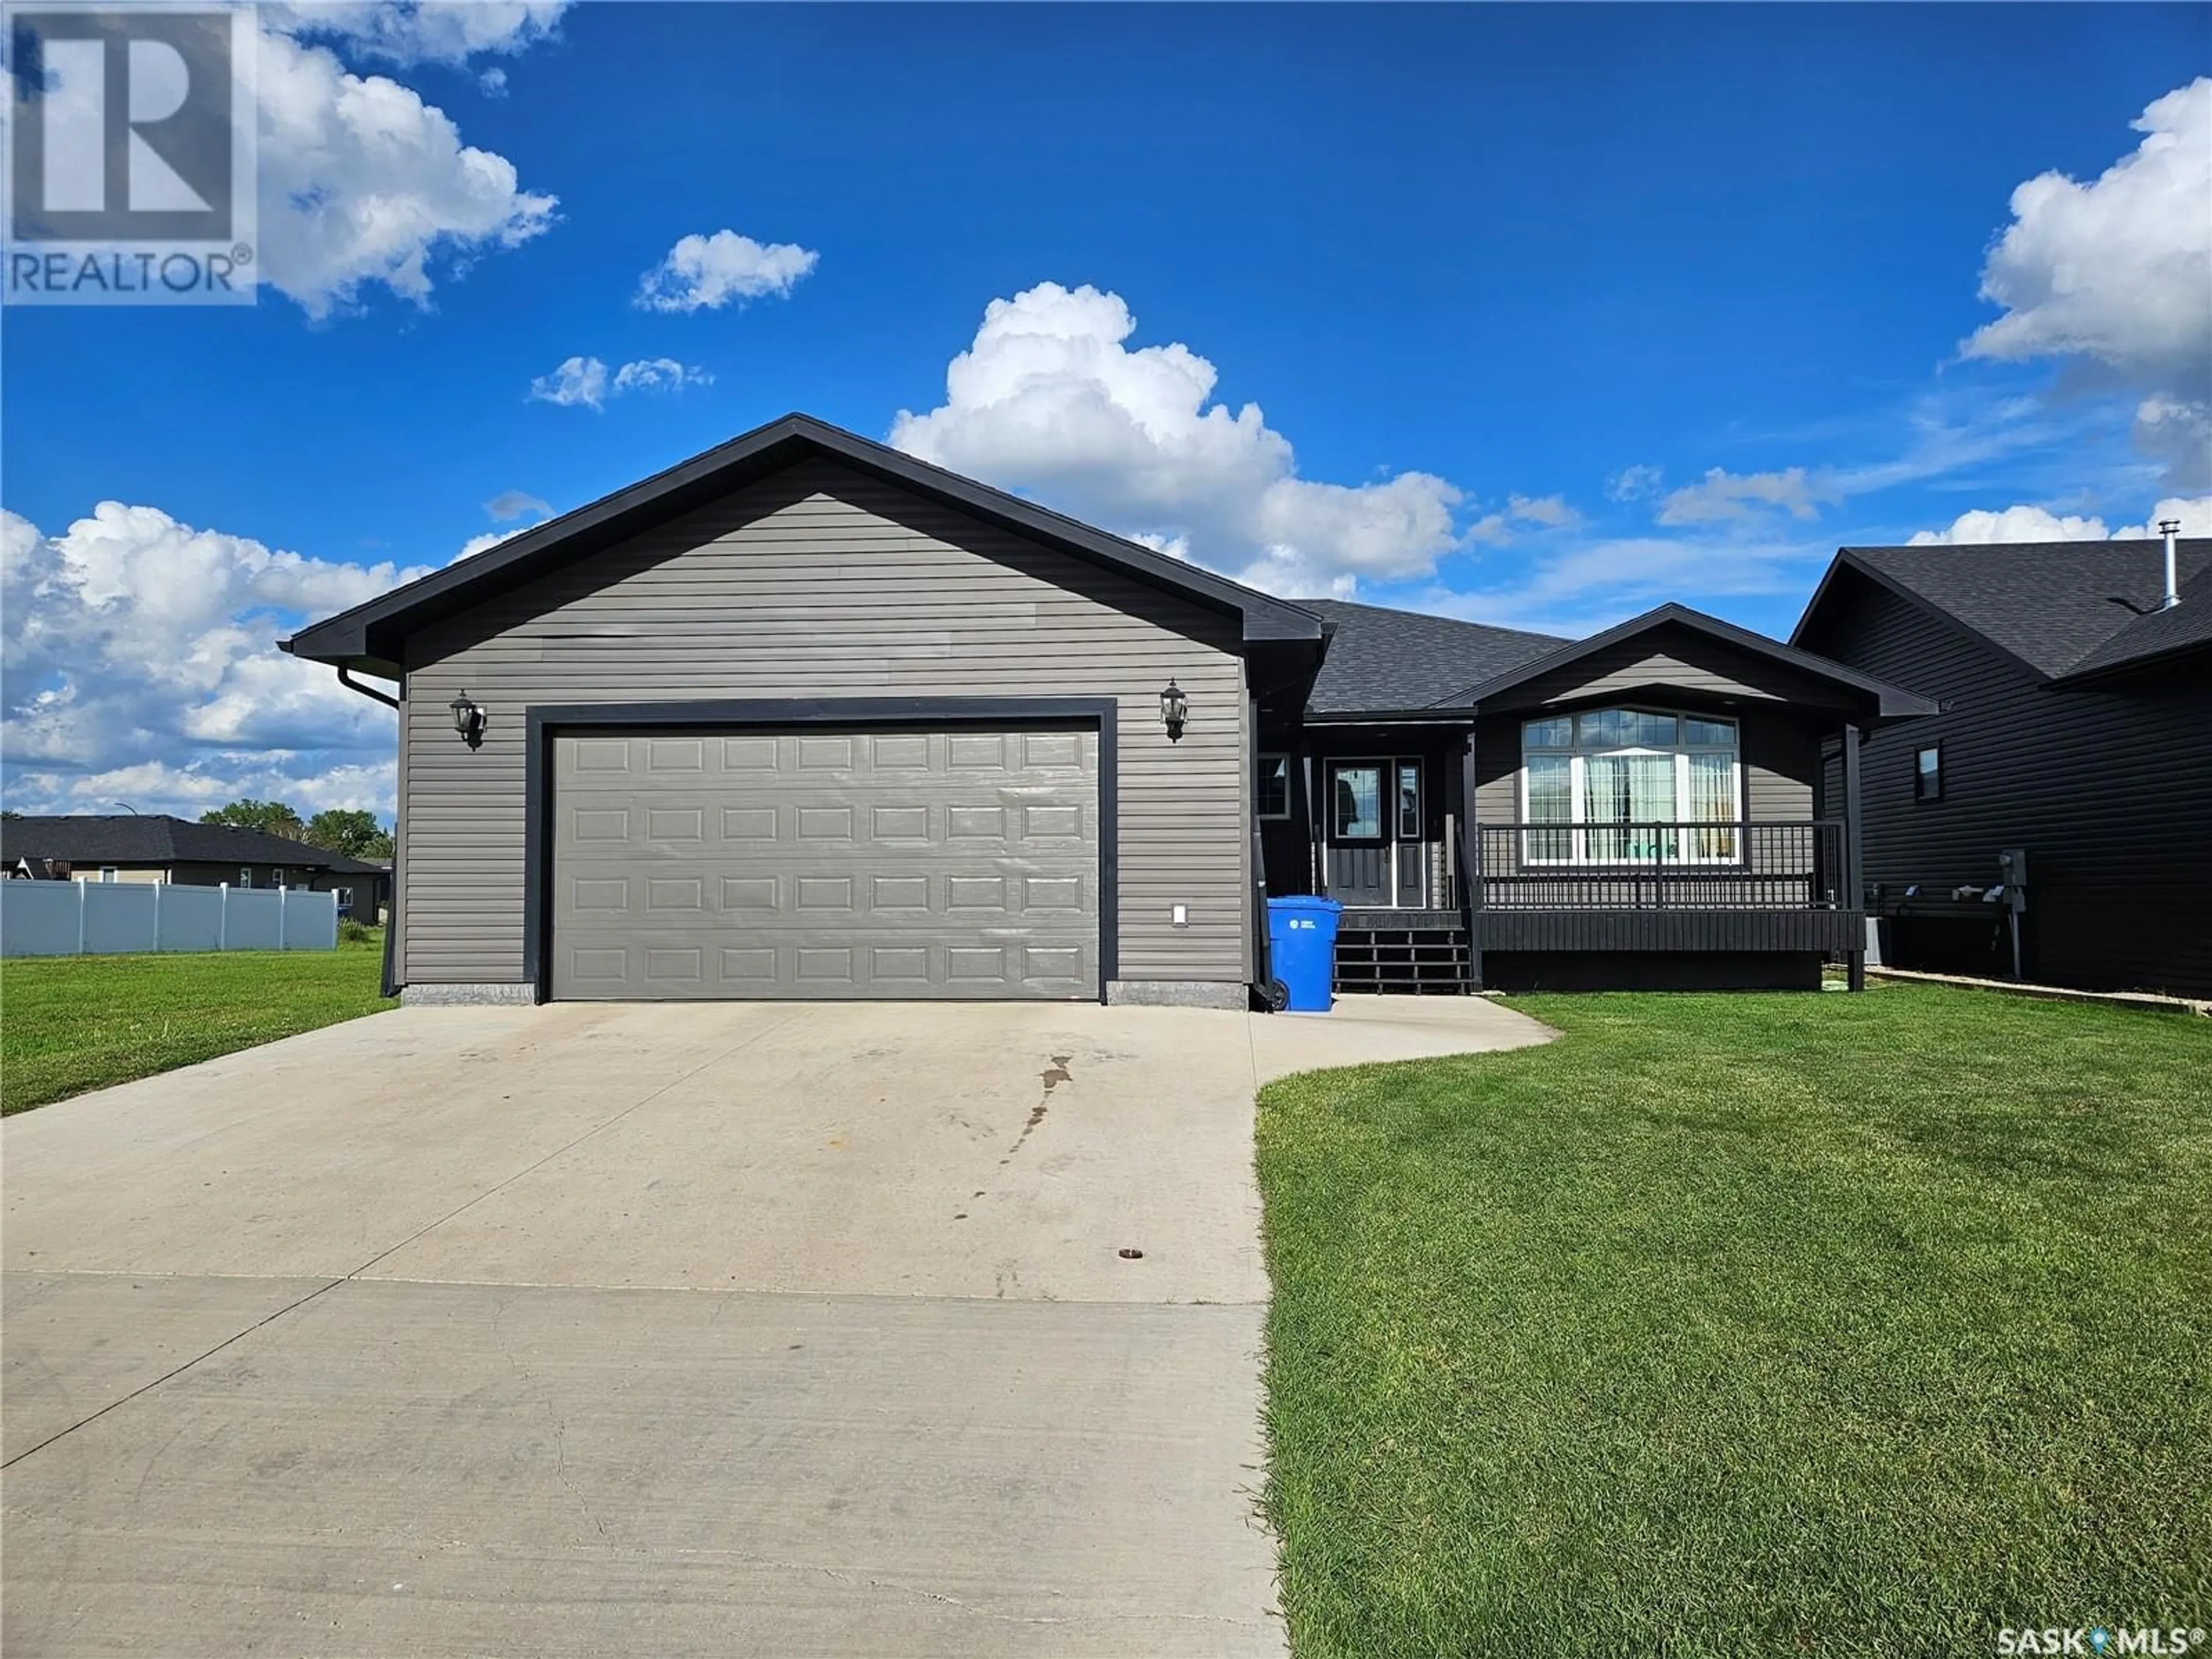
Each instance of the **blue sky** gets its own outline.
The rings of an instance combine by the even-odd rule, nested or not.
[[[390,720],[270,647],[291,627],[794,409],[805,410],[1283,592],[1342,594],[1572,634],[1674,598],[1783,634],[1839,543],[2112,533],[2212,505],[2212,12],[2202,7],[743,8],[515,3],[499,6],[263,9],[263,299],[253,309],[14,309],[5,315],[6,789],[19,809],[198,808],[243,792],[390,811]]]

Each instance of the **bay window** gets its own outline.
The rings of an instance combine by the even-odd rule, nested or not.
[[[1737,724],[1732,720],[1633,708],[1606,708],[1528,720],[1523,725],[1523,858],[1530,863],[1723,862],[1738,860],[1741,778]]]

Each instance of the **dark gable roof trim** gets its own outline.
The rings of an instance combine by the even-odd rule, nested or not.
[[[1893,720],[1937,713],[1936,703],[1904,689],[1675,603],[1670,603],[1522,665],[1468,690],[1458,701],[1472,707],[1608,647],[1664,626],[1680,626],[1768,661],[1838,686],[1874,703],[1877,717]]]
[[[501,543],[497,546],[300,631],[281,647],[295,656],[392,677],[406,634],[583,557],[812,455],[824,455],[1000,527],[1241,617],[1243,640],[1320,641],[1322,621],[1311,613],[1182,561],[1101,531],[804,415],[792,414]]]

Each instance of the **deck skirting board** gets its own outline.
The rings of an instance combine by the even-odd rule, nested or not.
[[[1474,921],[1484,951],[1850,951],[1863,947],[1863,914],[1856,910],[1626,910],[1480,911]]]

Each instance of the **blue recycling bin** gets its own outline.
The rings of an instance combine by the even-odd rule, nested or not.
[[[1333,1004],[1334,951],[1343,907],[1338,901],[1324,897],[1295,896],[1269,898],[1267,902],[1273,976],[1287,987],[1287,1011],[1328,1012]]]

